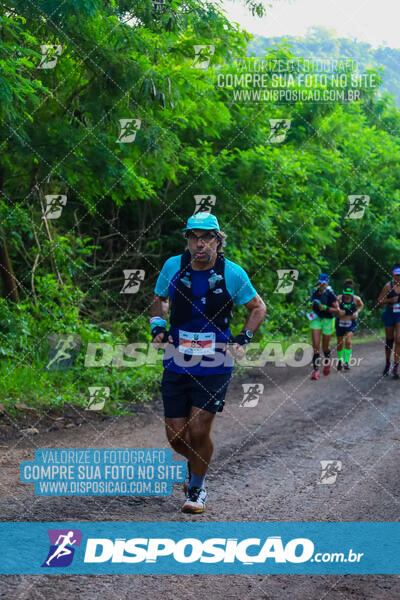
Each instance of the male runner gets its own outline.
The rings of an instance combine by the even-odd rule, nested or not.
[[[386,305],[382,317],[385,327],[386,338],[385,349],[386,364],[382,375],[388,376],[391,363],[391,357],[394,340],[394,336],[396,335],[395,351],[393,371],[392,375],[395,380],[399,378],[398,368],[400,359],[400,264],[396,264],[393,268],[392,273],[393,277],[390,282],[386,283],[380,292],[377,303],[379,307]]]
[[[169,258],[164,264],[156,284],[150,322],[154,346],[162,344],[165,349],[163,364],[164,370],[161,387],[164,407],[166,431],[169,442],[174,449],[188,459],[188,470],[190,478],[182,511],[190,513],[204,512],[206,496],[204,481],[213,450],[210,432],[215,413],[223,410],[225,396],[233,368],[232,354],[239,358],[245,354],[244,348],[265,318],[266,306],[252,285],[246,273],[240,266],[225,258],[222,250],[226,236],[220,229],[217,218],[208,212],[199,212],[189,218],[184,229],[187,242],[185,253]],[[249,312],[246,322],[240,334],[232,338],[229,326],[232,304],[246,306]],[[169,309],[171,299],[170,330],[166,332],[166,320]]]
[[[324,355],[324,363],[323,375],[329,375],[330,369],[330,347],[329,349],[330,338],[334,329],[334,314],[339,306],[335,295],[329,283],[329,276],[323,273],[318,277],[317,285],[312,292],[311,297],[308,303],[310,311],[307,315],[310,321],[310,325],[313,349],[313,369],[311,379],[315,380],[319,377],[321,333],[322,333],[322,344]]]

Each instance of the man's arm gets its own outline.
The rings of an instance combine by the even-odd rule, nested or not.
[[[169,310],[169,296],[164,297],[154,294],[154,297],[151,306],[150,312],[152,317],[156,316],[160,316],[162,318],[166,320]]]
[[[251,330],[254,333],[259,327],[265,318],[266,312],[266,306],[264,302],[257,293],[250,301],[244,304],[249,312],[245,325],[241,331]],[[245,346],[234,342],[230,352],[227,344],[224,348],[224,352],[227,349],[230,355],[239,360],[245,355]]]
[[[169,297],[167,296],[165,297],[155,294],[152,302],[150,311],[152,317],[160,317],[166,321],[168,316],[169,308]],[[166,342],[164,345],[160,345],[165,333],[161,332],[153,338],[153,343],[156,348],[161,348],[166,346]],[[168,336],[169,343],[173,341],[172,336]]]
[[[266,309],[266,305],[260,296],[257,293],[254,298],[248,302],[244,304],[249,312],[245,325],[241,331],[250,330],[254,333],[258,328],[259,328],[265,317],[267,308]]]

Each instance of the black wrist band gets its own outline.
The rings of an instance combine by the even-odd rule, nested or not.
[[[154,339],[158,334],[163,333],[164,333],[164,335],[162,339],[162,342],[164,342],[168,341],[168,336],[165,327],[157,326],[153,328],[151,332],[152,337],[153,341]]]
[[[246,334],[242,333],[234,337],[231,336],[230,341],[230,343],[235,343],[240,345],[244,345],[250,343],[250,339],[248,338]]]

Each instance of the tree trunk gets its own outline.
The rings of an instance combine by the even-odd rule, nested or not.
[[[10,260],[7,245],[5,232],[3,227],[0,223],[0,275],[3,282],[5,293],[5,298],[9,298],[15,302],[19,302],[19,296],[16,281]],[[2,193],[3,185],[3,173],[0,169],[0,194]]]
[[[8,252],[6,240],[4,231],[3,227],[0,227],[0,237],[1,235],[0,244],[0,272],[4,287],[5,293],[5,297],[10,299],[15,302],[19,302],[19,296],[15,277],[13,271]]]

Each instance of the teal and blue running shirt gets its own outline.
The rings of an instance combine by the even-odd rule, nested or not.
[[[222,353],[222,346],[217,347],[215,354],[199,356],[194,359],[192,355],[187,355],[182,352],[178,352],[179,338],[179,331],[194,333],[215,333],[215,344],[227,343],[231,335],[230,328],[219,330],[203,316],[204,308],[201,297],[207,293],[209,287],[208,282],[210,275],[210,270],[197,271],[190,268],[191,273],[192,289],[194,295],[199,297],[192,303],[192,319],[178,327],[171,327],[170,331],[175,349],[174,355],[163,359],[163,365],[165,369],[179,373],[185,373],[195,375],[208,375],[226,373],[233,371],[233,360],[229,354],[225,356],[224,361],[220,360],[218,365],[214,366],[216,355]],[[253,299],[257,293],[244,269],[225,257],[225,271],[224,276],[227,291],[235,305],[243,305]],[[164,264],[157,280],[154,293],[162,297],[169,297],[172,301],[175,291],[175,286],[181,267],[181,254],[168,259]],[[197,360],[197,364],[187,365],[182,364],[192,359]],[[176,364],[175,355],[177,358],[179,364]]]

